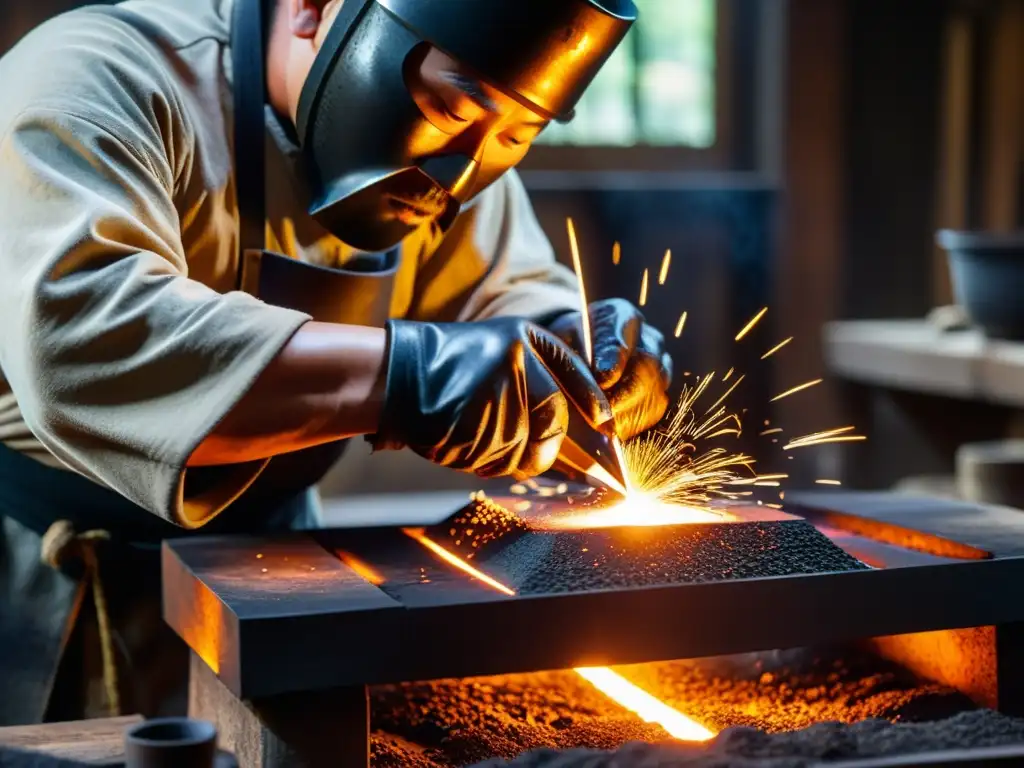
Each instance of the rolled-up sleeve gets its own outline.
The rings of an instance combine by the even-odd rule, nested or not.
[[[477,320],[498,316],[519,316],[536,319],[579,308],[578,288],[574,273],[557,261],[551,244],[540,225],[521,180],[515,171],[510,171],[480,195],[473,205],[461,214],[439,247],[421,267],[412,315],[418,319]]]
[[[215,501],[185,497],[185,464],[192,452],[228,412],[308,317],[302,314],[266,305],[243,293],[220,294],[189,278],[173,196],[175,174],[163,153],[148,150],[159,143],[159,137],[136,134],[149,126],[131,126],[115,134],[92,119],[51,109],[29,109],[10,122],[0,145],[0,364],[30,429],[50,452],[69,467],[113,489],[145,509],[189,528],[202,524],[254,480],[264,463],[234,468],[229,474],[234,487],[222,488]]]

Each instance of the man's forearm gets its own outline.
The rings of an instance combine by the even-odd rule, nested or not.
[[[187,463],[191,466],[214,465],[252,461],[336,440],[376,432],[384,393],[386,335],[382,329],[309,322],[298,331],[235,406],[193,453]]]

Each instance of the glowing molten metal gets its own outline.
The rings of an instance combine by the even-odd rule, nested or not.
[[[566,530],[575,530],[616,527],[643,527],[722,522],[731,518],[726,513],[704,508],[664,502],[653,493],[631,489],[623,500],[610,507],[574,515],[561,516],[542,521],[541,525],[546,528]]]
[[[574,671],[623,707],[633,712],[645,722],[658,724],[674,738],[686,741],[706,741],[713,738],[715,734],[630,682],[610,669],[603,668],[576,668]]]

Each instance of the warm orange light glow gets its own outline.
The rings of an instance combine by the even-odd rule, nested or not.
[[[621,258],[621,248],[620,244],[617,240],[613,245],[612,258],[614,265],[619,265]]]
[[[341,561],[369,583],[378,586],[384,584],[385,578],[376,571],[368,564],[346,551],[342,550],[336,550],[335,554]]]
[[[766,313],[768,308],[764,307],[743,327],[735,337],[735,341],[739,341],[743,338],[750,332]]]
[[[639,301],[639,306],[642,307],[646,304],[648,292],[649,270],[645,268],[643,273]]]
[[[562,515],[539,523],[542,527],[563,530],[579,530],[618,527],[647,527],[709,523],[719,523],[733,518],[725,512],[701,507],[667,503],[659,500],[654,494],[633,490],[620,502],[610,507],[574,515]]]
[[[435,542],[424,534],[423,529],[406,528],[402,531],[408,536],[419,543],[444,561],[493,588],[498,591],[511,596],[516,595],[513,590],[472,566],[467,562]]]
[[[671,261],[671,249],[665,251],[660,270],[658,280],[658,285],[664,285],[665,281],[666,281]]]
[[[712,739],[715,734],[703,726],[679,712],[608,668],[581,667],[574,670],[599,690],[625,708],[633,712],[645,722],[658,724],[674,738],[686,741],[702,742]]]
[[[821,378],[803,383],[783,392],[771,399],[770,402],[774,402],[814,386],[823,382]]]
[[[815,482],[816,484],[834,486],[841,486],[841,482],[839,480],[829,479],[817,479]]]

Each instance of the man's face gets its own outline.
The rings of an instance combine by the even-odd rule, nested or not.
[[[547,122],[546,118],[521,104],[479,78],[451,57],[434,48],[425,45],[410,52],[403,70],[404,82],[423,119],[417,122],[407,142],[410,165],[419,165],[430,158],[458,155],[474,159],[478,166],[474,180],[469,186],[472,195],[513,167],[521,160]],[[312,0],[287,0],[292,16],[293,44],[298,46],[298,54],[289,56],[289,107],[294,120],[305,78],[344,0],[330,0],[318,10]],[[429,194],[417,194],[408,190],[402,195],[383,187],[372,206],[381,218],[399,221],[407,226],[417,227],[435,219],[443,212],[439,202]],[[316,13],[315,34],[308,23],[295,23],[295,14]],[[341,126],[338,139],[345,141],[344,130]]]

